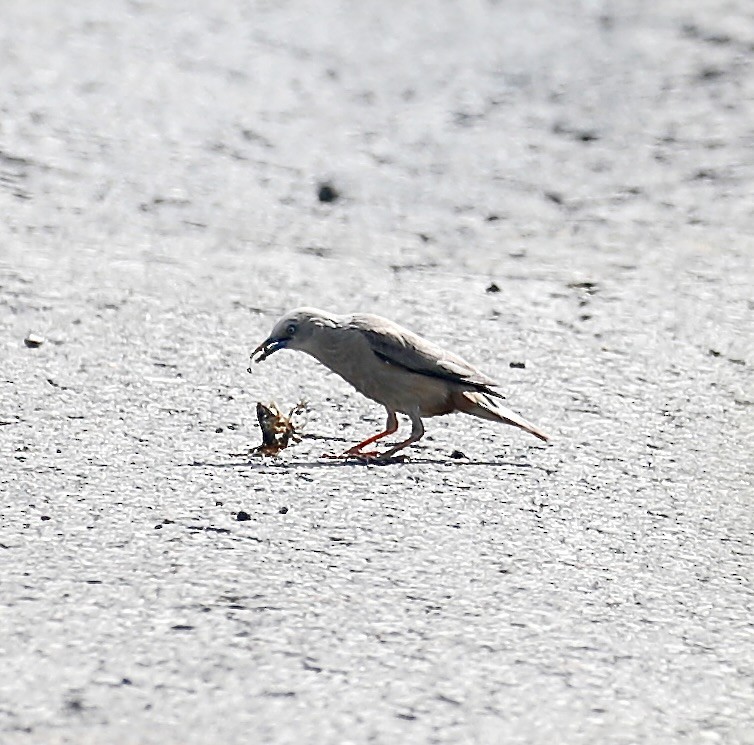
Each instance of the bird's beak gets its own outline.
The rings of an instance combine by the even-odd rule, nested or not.
[[[253,351],[250,357],[251,361],[259,363],[265,360],[269,356],[280,349],[285,348],[289,340],[290,339],[282,339],[268,338]]]

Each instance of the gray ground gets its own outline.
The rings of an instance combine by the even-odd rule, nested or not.
[[[0,505],[0,743],[754,743],[753,461],[754,347],[754,9],[748,0],[417,2],[98,2],[4,0],[0,13]],[[307,357],[282,352],[247,375],[248,354],[283,310],[300,304],[383,313],[452,348],[501,380],[510,404],[556,436],[549,447],[515,430],[461,416],[429,420],[427,437],[405,463],[365,466],[320,458],[378,430],[384,413]],[[253,410],[257,399],[291,406],[302,397],[310,401],[309,438],[271,461],[236,455],[261,441]],[[320,204],[316,191],[328,181],[341,198]],[[30,331],[47,338],[36,350],[22,342]]]

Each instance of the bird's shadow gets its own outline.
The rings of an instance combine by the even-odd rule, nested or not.
[[[263,456],[251,450],[247,453],[237,453],[229,455],[243,460],[227,462],[195,461],[181,465],[192,467],[219,468],[253,468],[257,470],[272,468],[284,470],[291,470],[307,468],[347,468],[371,466],[381,467],[403,465],[440,465],[514,468],[521,469],[539,469],[549,473],[551,469],[529,463],[518,463],[505,460],[476,460],[464,455],[460,457],[436,457],[416,455],[417,451],[425,450],[430,452],[431,448],[414,445],[410,454],[403,454],[388,458],[370,458],[325,454],[314,460],[281,460],[274,456]],[[321,440],[349,443],[348,438],[307,434],[302,439]]]
[[[247,459],[227,462],[211,461],[194,461],[182,465],[190,467],[217,468],[252,468],[256,470],[270,469],[287,470],[323,468],[385,467],[389,466],[432,465],[438,466],[447,465],[458,467],[493,467],[550,470],[528,463],[519,463],[503,460],[477,460],[466,458],[461,459],[448,457],[442,458],[399,456],[386,459],[324,456],[316,460],[285,461],[268,457],[252,456]]]

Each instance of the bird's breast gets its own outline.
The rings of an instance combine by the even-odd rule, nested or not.
[[[375,387],[375,380],[379,373],[378,365],[380,361],[374,354],[369,346],[359,344],[357,339],[346,337],[340,340],[333,339],[326,343],[320,343],[315,350],[310,353],[324,365],[337,374],[365,395],[372,397],[379,392],[379,386]]]

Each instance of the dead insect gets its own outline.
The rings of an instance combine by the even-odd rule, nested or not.
[[[305,413],[307,406],[306,402],[300,402],[290,410],[287,416],[282,413],[277,405],[273,401],[267,406],[258,401],[256,408],[257,416],[262,433],[262,444],[252,450],[252,454],[267,456],[277,454],[292,443],[300,442],[301,438],[300,431],[303,427],[303,423],[294,422],[295,418]]]

